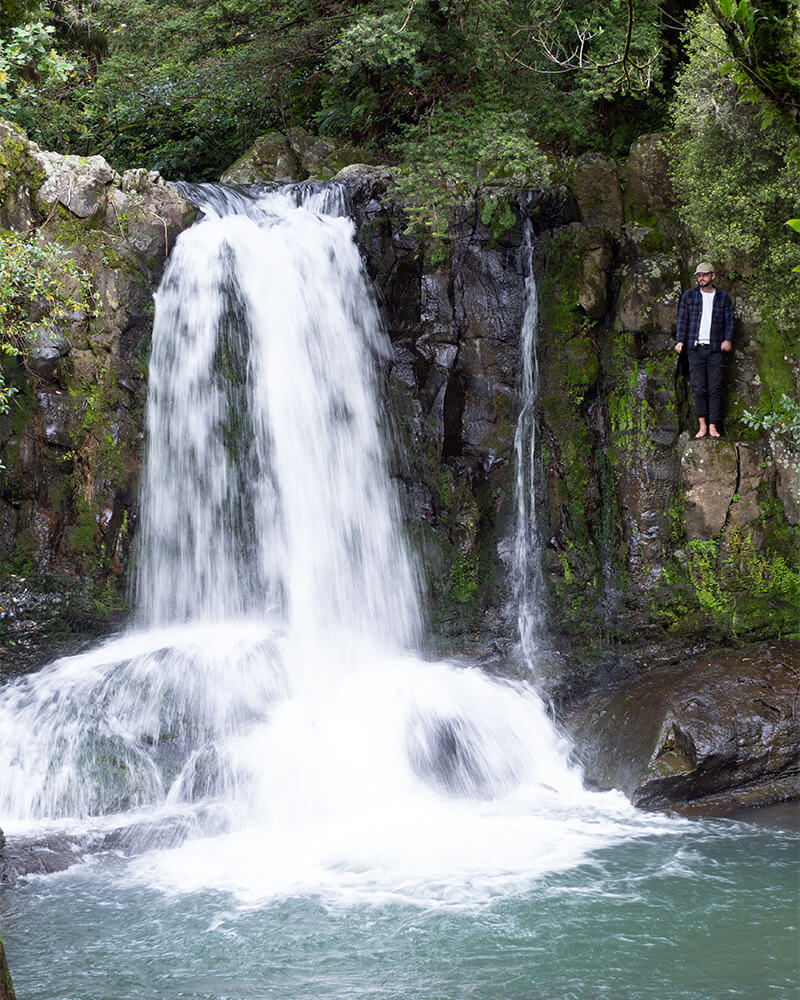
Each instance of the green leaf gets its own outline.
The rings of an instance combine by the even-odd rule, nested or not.
[[[800,219],[790,219],[786,221],[786,225],[790,226],[793,229],[798,232],[800,232]]]

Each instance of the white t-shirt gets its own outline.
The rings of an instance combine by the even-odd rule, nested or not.
[[[698,335],[698,343],[702,345],[706,345],[710,344],[710,336],[714,297],[717,289],[713,289],[706,291],[701,289],[702,303],[702,312]]]

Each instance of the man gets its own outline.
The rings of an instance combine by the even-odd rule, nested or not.
[[[698,263],[695,274],[698,286],[685,292],[681,299],[677,324],[677,342],[674,349],[680,354],[686,348],[688,352],[688,367],[699,425],[695,438],[711,437],[718,438],[721,412],[725,356],[732,348],[734,317],[732,301],[728,293],[714,286],[715,271],[710,263]]]

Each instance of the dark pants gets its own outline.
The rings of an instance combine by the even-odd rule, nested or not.
[[[725,352],[718,350],[712,350],[706,345],[699,345],[688,350],[688,363],[690,380],[693,392],[697,417],[708,419],[708,423],[716,425],[720,422],[724,374]]]

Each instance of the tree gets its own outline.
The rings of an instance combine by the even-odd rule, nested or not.
[[[705,0],[706,6],[721,30],[734,61],[732,69],[741,88],[748,88],[767,100],[779,111],[797,124],[800,120],[800,5],[794,0],[760,0],[757,8],[748,0]]]
[[[39,0],[4,0],[0,6],[0,37],[4,36],[10,29],[22,23],[31,16],[40,6]]]

